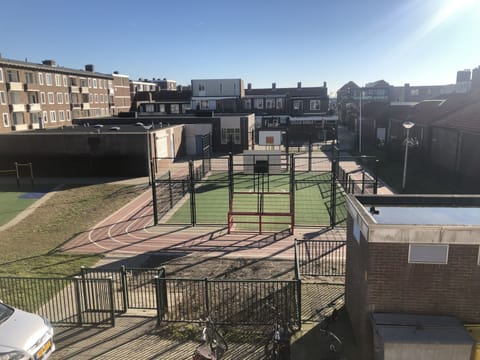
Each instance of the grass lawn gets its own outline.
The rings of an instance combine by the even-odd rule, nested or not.
[[[97,255],[74,255],[62,253],[57,250],[61,245],[78,234],[86,230],[111,213],[125,204],[143,191],[135,186],[101,184],[66,188],[58,192],[40,206],[30,215],[14,226],[0,232],[0,276],[64,277],[77,274],[81,265],[92,266],[101,258]]]
[[[254,181],[252,175],[240,174],[234,174],[234,192],[247,192],[243,194],[234,194],[233,211],[244,212],[257,212],[258,195],[252,192],[262,190],[281,194],[265,194],[263,198],[263,212],[271,212],[288,213],[290,204],[289,174],[264,176],[264,180]],[[328,225],[330,221],[328,210],[330,199],[330,173],[325,173],[300,172],[296,174],[297,183],[295,190],[295,221],[297,225],[311,226]],[[211,174],[206,181],[197,185],[195,195],[197,223],[202,224],[227,224],[229,188],[227,174]],[[168,223],[186,224],[190,223],[190,199],[188,194],[173,215],[168,219]],[[262,217],[262,222],[266,223],[263,229],[269,231],[275,231],[285,229],[290,220],[287,216],[278,215]],[[240,222],[258,222],[258,216],[252,215],[238,216],[237,229],[246,230],[258,229],[258,225]],[[339,200],[342,196],[339,190],[337,196]]]

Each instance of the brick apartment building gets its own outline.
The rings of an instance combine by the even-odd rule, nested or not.
[[[93,65],[86,65],[84,70],[78,70],[58,66],[54,60],[45,60],[40,64],[0,58],[0,114],[1,118],[0,133],[6,133],[31,129],[50,128],[71,124],[72,118],[95,118],[116,115],[121,112],[129,110],[130,106],[129,79],[127,75],[113,74],[106,74],[95,72]]]

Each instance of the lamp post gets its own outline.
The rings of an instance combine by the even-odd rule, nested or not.
[[[405,190],[406,180],[407,164],[408,158],[409,135],[409,131],[415,124],[412,122],[407,121],[402,124],[402,125],[406,130],[405,148],[404,165],[403,174],[402,187],[402,191],[404,191]]]

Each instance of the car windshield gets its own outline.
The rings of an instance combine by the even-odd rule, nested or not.
[[[13,309],[1,303],[0,304],[0,324],[7,320],[13,313],[14,311]]]

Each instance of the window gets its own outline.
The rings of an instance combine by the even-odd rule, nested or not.
[[[267,98],[266,101],[266,109],[274,109],[275,107],[275,100],[272,98]]]
[[[6,96],[4,91],[0,91],[0,103],[5,105],[6,103]]]
[[[54,96],[53,92],[48,92],[48,103],[50,104],[54,104]]]
[[[102,89],[102,79],[99,79],[98,81],[98,85],[99,89]]]
[[[91,88],[92,87],[92,83],[90,77],[88,80],[88,87]]]
[[[419,94],[419,89],[411,89],[411,94],[409,95],[414,96],[418,96]]]
[[[93,79],[93,88],[97,88],[97,79]]]
[[[251,99],[245,99],[244,101],[243,99],[244,109],[252,110],[251,109]]]
[[[3,113],[3,125],[4,127],[8,127],[9,125],[9,114],[7,113]]]
[[[25,82],[28,84],[34,84],[35,82],[35,78],[34,73],[30,72],[25,72]]]
[[[284,105],[283,107],[283,99],[281,98],[277,98],[276,101],[276,109],[280,110],[283,109]]]
[[[0,82],[1,82],[5,81],[3,79],[3,71],[0,67]]]
[[[64,93],[65,103],[65,104],[69,104],[69,94],[68,93]]]
[[[65,121],[65,114],[63,110],[60,110],[59,113],[59,121],[61,121],[61,122]]]
[[[233,129],[227,128],[223,128],[222,131],[222,144],[230,144],[230,140],[233,140],[234,145],[235,144],[240,144],[240,129],[236,129],[232,128]]]
[[[10,82],[19,82],[19,80],[18,71],[14,70],[7,70],[6,77],[7,75],[7,81]]]
[[[99,98],[100,103],[104,103],[104,97],[102,93],[101,95],[100,93]]]
[[[42,118],[43,122],[46,123],[48,122],[47,113],[46,111],[43,111]]]
[[[63,94],[59,92],[58,94],[57,92],[57,103],[59,104],[63,104]]]
[[[48,73],[46,73],[45,76],[46,84],[47,86],[51,86],[52,84],[52,74]]]
[[[447,264],[448,260],[448,245],[426,244],[411,244],[409,247],[409,253],[408,262],[411,263],[434,264]]]
[[[41,104],[46,104],[46,101],[45,92],[41,92],[40,94]]]
[[[67,76],[64,75],[63,78],[63,86],[66,87],[68,86],[68,81]]]
[[[50,111],[50,121],[52,122],[56,122],[56,111]]]
[[[88,94],[88,101],[89,103],[93,103],[93,94]]]
[[[70,110],[67,110],[66,113],[66,120],[69,121],[71,120],[71,117]]]
[[[180,109],[179,104],[171,104],[171,112],[172,114],[176,114],[180,113]]]
[[[43,85],[44,84],[43,79],[43,75],[42,73],[38,73],[38,79],[39,85]]]
[[[55,82],[56,86],[61,86],[61,75],[57,74],[55,76]]]
[[[254,102],[254,108],[257,109],[263,109],[263,99],[255,99]]]
[[[293,103],[293,109],[299,111],[303,109],[303,101],[301,100],[294,100]]]
[[[98,103],[98,94],[96,94],[94,95],[95,103]]]
[[[310,110],[320,110],[320,100],[310,100]]]

